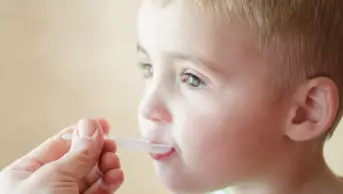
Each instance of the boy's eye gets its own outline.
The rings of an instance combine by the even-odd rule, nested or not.
[[[181,76],[181,80],[182,82],[187,84],[192,87],[197,88],[206,86],[206,84],[202,79],[195,75],[191,73],[185,73]]]
[[[151,64],[149,63],[141,63],[140,65],[143,71],[143,74],[144,78],[151,78],[153,75],[153,68]]]

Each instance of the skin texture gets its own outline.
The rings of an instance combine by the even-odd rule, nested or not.
[[[145,79],[145,91],[139,109],[140,128],[143,136],[152,141],[175,144],[176,151],[173,155],[161,161],[154,160],[157,175],[165,186],[176,193],[203,193],[231,186],[239,193],[269,194],[304,193],[337,193],[342,191],[342,185],[327,167],[322,156],[323,136],[333,122],[338,106],[337,88],[329,79],[321,78],[295,83],[290,88],[276,88],[273,82],[274,74],[271,62],[258,50],[257,38],[246,24],[232,21],[226,22],[198,10],[188,1],[176,1],[162,8],[148,0],[143,2],[139,14],[138,27],[139,31],[138,62],[142,66]],[[308,181],[313,182],[313,187],[309,187]]]

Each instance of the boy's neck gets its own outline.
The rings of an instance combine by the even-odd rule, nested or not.
[[[330,169],[325,162],[322,153],[317,152],[317,155],[309,153],[305,154],[306,159],[302,160],[296,160],[299,156],[292,158],[284,159],[284,164],[283,168],[277,168],[280,170],[272,170],[271,174],[277,174],[278,176],[263,177],[260,181],[241,185],[233,188],[233,194],[306,194],[343,194],[343,180],[338,178]],[[275,163],[281,162],[279,160]]]
[[[269,186],[268,184],[262,185],[263,184],[257,185],[245,186],[233,188],[232,193],[229,194],[291,194],[289,193],[296,194],[343,194],[343,180],[339,180],[337,177],[331,176],[325,176],[325,177],[314,179],[308,182],[304,182],[297,185],[290,187],[285,186],[287,185],[279,186],[270,184]]]

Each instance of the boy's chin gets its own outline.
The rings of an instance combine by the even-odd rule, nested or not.
[[[173,193],[182,194],[191,194],[208,193],[214,190],[207,189],[205,185],[198,182],[196,181],[199,181],[199,177],[193,177],[191,174],[182,172],[182,170],[181,170],[176,167],[174,168],[176,169],[165,169],[157,164],[155,164],[155,165],[157,176],[159,180],[165,188],[166,188]]]
[[[166,177],[162,177],[164,178],[159,177],[159,179],[164,187],[173,193],[182,194],[191,194],[208,193],[211,191],[206,191],[201,189],[197,187],[192,186],[187,183],[187,181],[183,181],[174,177],[174,178],[169,179]]]

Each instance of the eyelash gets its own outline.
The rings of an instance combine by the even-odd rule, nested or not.
[[[141,63],[139,64],[142,69],[144,73],[143,72],[143,77],[146,79],[151,78],[153,76],[152,65],[149,63]],[[146,71],[148,72],[145,72]]]
[[[195,74],[186,70],[182,72],[180,78],[182,83],[184,83],[188,85],[189,87],[194,88],[202,88],[206,86],[207,85],[205,81]],[[149,78],[153,77],[153,66],[149,63],[140,63],[141,68],[143,69],[144,73],[143,75],[145,79],[149,79]],[[193,82],[196,81],[195,84],[190,82]]]
[[[203,79],[199,78],[200,77],[195,74],[190,72],[183,72],[181,76],[181,81],[189,86],[189,87],[194,88],[202,88],[206,86],[205,80],[204,82]]]

